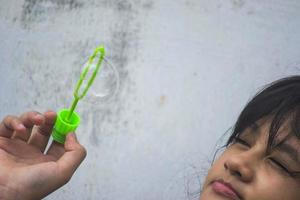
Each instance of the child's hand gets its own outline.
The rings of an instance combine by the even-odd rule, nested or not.
[[[84,147],[79,144],[74,133],[68,134],[64,145],[54,142],[46,154],[43,154],[47,144],[55,121],[56,114],[50,111],[43,114],[35,112],[28,112],[23,114],[19,117],[11,116],[7,116],[0,124],[0,199],[15,200],[21,199],[26,200],[41,199],[68,182],[77,168],[84,159],[86,155]]]

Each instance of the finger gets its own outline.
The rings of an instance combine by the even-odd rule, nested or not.
[[[64,145],[59,143],[55,141],[54,140],[50,147],[48,151],[45,153],[48,155],[50,155],[54,157],[58,160],[65,152],[65,150]]]
[[[47,111],[49,112],[45,112],[44,115],[45,120],[43,124],[34,128],[30,137],[28,141],[28,144],[30,144],[36,147],[42,151],[43,153],[46,147],[52,130],[52,129],[56,119],[56,113],[52,111]]]
[[[6,116],[0,124],[0,136],[4,137],[8,137],[9,138],[13,135],[14,131],[25,132],[26,128],[25,127],[20,120],[15,116],[8,115],[10,116]]]
[[[20,139],[26,142],[29,138],[31,134],[32,129],[34,125],[40,125],[44,123],[44,116],[39,113],[34,111],[30,111],[22,114],[19,119],[21,120],[22,124],[26,127],[26,131],[25,132],[21,132],[17,131],[13,134],[12,138],[16,139]]]
[[[74,133],[71,133],[67,135],[65,145],[65,151],[66,151],[57,162],[60,172],[63,176],[63,180],[68,181],[71,177],[75,171],[84,159],[86,156],[86,151],[84,147],[78,143],[77,139]]]

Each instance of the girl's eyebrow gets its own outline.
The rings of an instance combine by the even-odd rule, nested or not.
[[[260,128],[260,126],[256,123],[258,122],[256,122],[252,123],[249,127],[248,125],[248,130],[252,133],[256,134],[254,135],[259,135],[261,131]]]
[[[260,131],[260,127],[255,121],[254,123],[250,125],[251,129],[253,132],[257,132]]]

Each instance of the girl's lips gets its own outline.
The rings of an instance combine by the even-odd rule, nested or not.
[[[229,183],[225,183],[224,181],[220,180],[216,181],[215,180],[212,184],[212,187],[213,191],[220,195],[236,200],[239,200],[240,198],[238,194],[234,189]]]

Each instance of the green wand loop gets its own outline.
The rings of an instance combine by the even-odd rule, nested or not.
[[[86,66],[82,72],[78,81],[76,87],[74,91],[74,98],[71,106],[70,109],[63,109],[58,112],[57,118],[52,132],[52,136],[53,140],[63,144],[65,141],[66,135],[70,132],[74,132],[80,123],[80,119],[79,115],[75,112],[75,109],[80,99],[82,99],[86,94],[88,90],[92,84],[97,74],[101,67],[102,62],[104,59],[105,54],[105,50],[103,46],[100,46],[95,49],[93,54],[90,57]],[[86,85],[83,89],[81,88],[83,83],[86,79],[87,75],[90,70],[91,66],[95,61],[95,60],[98,57],[95,68]],[[82,91],[81,95],[79,92]]]

